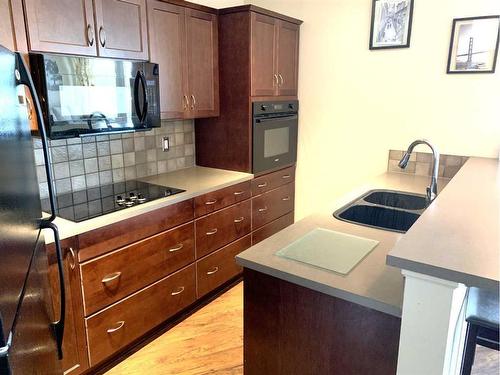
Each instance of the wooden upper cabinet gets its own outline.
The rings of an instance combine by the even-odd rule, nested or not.
[[[219,112],[218,61],[218,49],[217,20],[214,14],[207,13],[190,9],[186,9],[187,58],[189,99],[189,104],[190,118],[217,116]]]
[[[298,86],[298,69],[299,25],[272,17],[252,12],[251,19],[251,96],[297,96]]]
[[[23,11],[22,0],[0,0],[0,15],[2,15],[2,21],[0,24],[0,45],[13,51],[27,52],[27,44],[25,27]]]
[[[86,55],[96,55],[97,51],[95,33],[95,26],[93,12],[92,0],[24,0],[30,50],[37,51],[63,53]]]
[[[276,94],[277,83],[276,62],[276,37],[278,20],[275,18],[251,12],[251,96],[272,96]]]
[[[155,0],[148,0],[148,16],[149,32],[150,54],[151,61],[159,64],[160,68],[160,106],[162,118],[183,118],[188,108],[187,99],[188,93],[186,75],[187,68],[184,62],[186,38],[185,37],[185,8],[169,4]]]
[[[95,8],[98,52],[99,56],[121,58],[144,60],[148,60],[149,56],[148,50],[147,35],[146,0],[94,0]]]
[[[296,96],[298,89],[298,64],[299,42],[299,25],[284,21],[280,21],[279,24],[277,41],[277,58],[278,90],[277,94],[285,96]]]

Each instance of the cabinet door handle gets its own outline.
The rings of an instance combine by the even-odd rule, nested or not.
[[[244,191],[239,191],[232,193],[236,196],[238,196],[244,194]]]
[[[288,201],[291,199],[289,198],[291,197],[287,196],[283,198],[282,197],[282,201]]]
[[[265,182],[261,184],[258,184],[258,188],[262,188],[267,187],[268,183],[267,185],[267,182]]]
[[[194,109],[196,105],[196,99],[194,94],[191,94],[192,103],[191,108],[192,109]]]
[[[119,330],[125,325],[125,321],[119,321],[117,322],[116,323],[116,327],[108,329],[107,328],[107,333],[110,334],[115,332]]]
[[[288,179],[292,176],[288,174],[284,175],[283,174],[282,179]]]
[[[117,279],[121,276],[121,272],[119,271],[105,276],[101,281],[104,284],[108,283]]]
[[[70,260],[69,265],[70,263],[70,269],[75,269],[76,265],[76,258],[75,253],[72,247],[69,247],[68,250],[70,256]]]
[[[184,285],[183,287],[182,285],[177,291],[171,292],[172,297],[173,296],[181,294],[185,289]]]
[[[87,32],[88,44],[89,46],[93,46],[94,42],[94,34],[92,26],[89,23],[87,26]]]
[[[188,109],[189,105],[189,99],[187,95],[183,95],[183,109],[186,110]]]
[[[267,211],[268,209],[268,207],[266,206],[263,208],[257,209],[259,210],[257,211],[262,213]]]
[[[274,86],[274,82],[278,87],[278,75],[276,74],[272,75],[274,76],[273,84]]]
[[[234,223],[240,223],[244,221],[246,219],[243,217],[239,217],[241,218],[234,219]]]
[[[205,202],[206,205],[215,205],[213,204],[217,203],[217,199],[216,199],[209,201]]]
[[[181,243],[179,244],[175,247],[169,249],[168,251],[170,252],[174,252],[178,251],[182,249],[184,245]]]
[[[283,76],[279,73],[278,75],[279,77],[281,82],[280,82],[279,86],[282,86],[284,82]]]
[[[208,235],[208,236],[216,234],[218,231],[218,230],[219,229],[215,228],[211,230],[207,232],[206,231],[206,235]]]
[[[207,275],[211,275],[216,273],[220,270],[219,269],[217,266],[215,267],[211,270],[206,272]]]
[[[106,34],[103,26],[102,25],[99,29],[99,40],[102,47],[105,47],[106,43]]]

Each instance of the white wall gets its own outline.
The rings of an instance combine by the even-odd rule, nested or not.
[[[368,47],[371,12],[371,0],[252,0],[253,4],[304,20],[301,29],[299,93],[300,105],[299,155],[297,175],[297,219],[322,207],[326,203],[358,183],[385,170],[388,149],[404,149],[414,139],[424,137],[433,141],[443,153],[492,157],[497,157],[500,150],[500,65],[496,74],[470,75],[447,75],[446,70],[452,18],[500,14],[500,0],[415,0],[411,45],[409,49],[369,51]]]

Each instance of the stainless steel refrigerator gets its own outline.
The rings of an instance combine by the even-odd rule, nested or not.
[[[31,131],[23,101],[23,96],[26,85],[30,91],[36,108],[40,135],[42,139],[49,188],[52,213],[54,212],[54,195],[52,190],[51,175],[48,159],[47,142],[38,100],[29,74],[20,55],[12,52],[0,46],[0,374],[61,374],[59,359],[63,357],[61,346],[64,330],[64,318],[65,308],[61,252],[57,229],[52,222],[55,218],[54,214],[42,218],[38,183],[36,175]],[[53,304],[48,277],[48,265],[42,228],[53,230],[57,254],[61,293],[61,311],[53,311]]]

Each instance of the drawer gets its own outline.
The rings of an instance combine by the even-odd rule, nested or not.
[[[143,214],[84,233],[78,236],[79,244],[79,261],[85,261],[108,252],[169,229],[194,219],[193,200],[191,199],[174,204]]]
[[[252,229],[254,230],[294,210],[294,183],[290,183],[276,189],[252,198]]]
[[[260,242],[294,223],[294,211],[288,213],[281,217],[271,222],[252,232],[252,246]]]
[[[128,297],[96,314],[86,319],[89,354],[91,366],[95,365],[126,346],[169,318],[195,302],[196,298],[196,286],[195,265],[193,264]]]
[[[197,291],[198,299],[237,275],[242,272],[242,267],[237,264],[234,258],[241,252],[247,249],[251,246],[251,236],[248,235],[207,256],[196,262],[197,272]]]
[[[182,226],[145,239],[82,264],[81,269],[81,275],[85,306],[85,315],[89,315],[108,305],[156,281],[194,261],[195,257],[194,244],[194,222]]]
[[[202,195],[194,199],[195,217],[199,217],[213,212],[220,209],[234,204],[250,198],[251,194],[251,182],[248,181]]]
[[[258,177],[252,180],[252,195],[255,196],[274,189],[281,186],[294,181],[295,179],[295,166],[293,166],[262,176]]]
[[[196,242],[196,257],[200,258],[221,247],[251,232],[251,202],[248,200],[196,220],[195,222]]]

